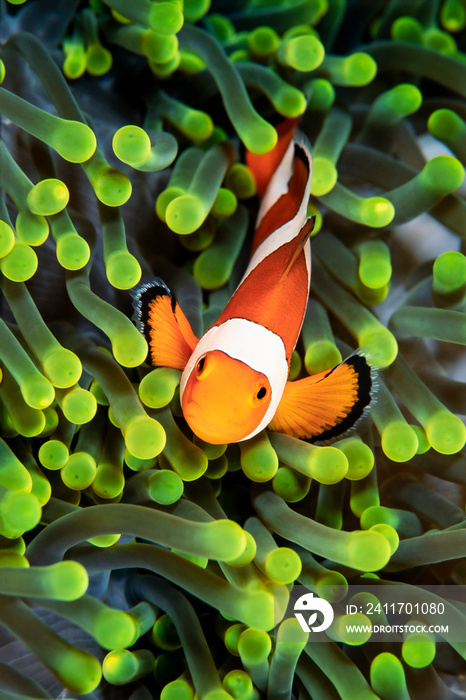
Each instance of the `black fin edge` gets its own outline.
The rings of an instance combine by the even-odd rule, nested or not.
[[[363,354],[355,353],[347,358],[341,363],[329,371],[322,380],[323,380],[337,369],[342,364],[348,364],[354,367],[358,375],[359,379],[357,399],[347,416],[338,424],[309,439],[309,443],[321,442],[325,442],[341,436],[355,427],[367,414],[373,397],[374,387],[375,371],[368,363]]]
[[[151,280],[142,282],[138,285],[130,290],[130,294],[134,311],[131,319],[148,342],[150,342],[150,338],[148,326],[150,302],[161,296],[169,296],[173,312],[175,311],[176,302],[170,290],[161,278],[157,277]]]

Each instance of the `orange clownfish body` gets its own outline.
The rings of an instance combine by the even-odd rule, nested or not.
[[[355,354],[331,370],[296,381],[287,381],[291,357],[299,336],[308,302],[311,266],[309,237],[314,221],[306,217],[311,178],[311,155],[306,136],[292,129],[297,122],[289,120],[278,126],[279,140],[274,150],[264,156],[247,155],[247,163],[256,175],[261,202],[248,266],[237,288],[218,319],[199,339],[194,335],[188,321],[166,286],[160,279],[140,285],[133,293],[136,323],[149,341],[151,364],[181,369],[180,395],[184,417],[195,434],[206,442],[217,444],[236,442],[251,438],[267,426],[275,430],[314,441],[330,439],[346,431],[361,417],[371,398],[371,371],[363,356]]]

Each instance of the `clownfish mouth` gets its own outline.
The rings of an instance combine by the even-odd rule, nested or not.
[[[189,426],[196,436],[208,443],[213,444],[227,444],[233,442],[237,442],[248,436],[244,434],[244,426],[239,423],[231,423],[227,426],[220,428],[212,426],[200,418],[201,410],[198,404],[195,404],[196,408],[194,411],[189,408],[184,410],[184,416]]]

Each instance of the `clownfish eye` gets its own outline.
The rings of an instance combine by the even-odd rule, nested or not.
[[[197,366],[196,368],[198,373],[201,373],[204,368],[205,364],[205,356],[198,361]]]
[[[262,386],[258,391],[256,395],[256,397],[258,400],[262,400],[266,396],[267,392],[266,387]]]

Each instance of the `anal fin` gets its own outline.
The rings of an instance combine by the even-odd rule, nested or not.
[[[145,337],[149,345],[149,350],[151,365],[183,370],[187,362],[198,342],[198,338],[194,335],[189,322],[168,288],[161,279],[156,278],[152,281],[143,283],[131,292],[134,310],[133,318],[138,328]]]
[[[282,432],[300,438],[305,438],[312,442],[329,440],[342,434],[354,426],[365,413],[371,401],[372,371],[363,355],[354,354],[332,369],[300,380],[287,382],[283,395],[274,417],[268,427],[272,430]]]

